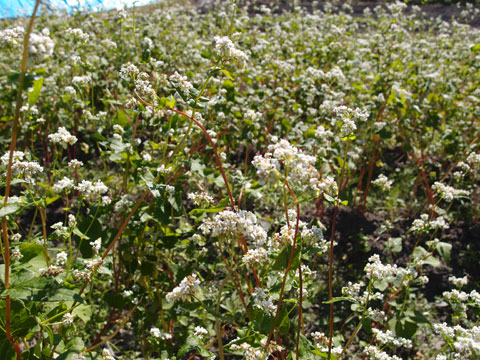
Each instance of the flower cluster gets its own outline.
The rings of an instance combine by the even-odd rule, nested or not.
[[[440,182],[435,182],[432,186],[432,190],[436,191],[439,195],[442,198],[446,201],[449,202],[453,201],[455,198],[464,197],[469,195],[469,191],[458,189],[456,189],[450,186],[444,184]]]
[[[196,274],[193,274],[184,278],[177,287],[174,288],[171,292],[166,295],[166,300],[169,302],[174,302],[180,299],[183,300],[187,300],[191,298],[195,293],[200,284],[200,280],[198,279]]]
[[[229,37],[225,36],[215,36],[214,38],[215,46],[214,50],[215,50],[216,55],[221,57],[225,61],[236,61],[240,66],[244,66],[248,60],[248,56],[242,51],[238,49],[230,39]]]
[[[70,133],[66,128],[62,127],[61,127],[59,128],[58,128],[57,132],[48,136],[50,140],[54,143],[56,143],[60,144],[65,147],[68,145],[72,145],[76,143],[78,139],[77,138],[76,136],[70,134]]]
[[[387,191],[391,189],[391,184],[392,186],[393,181],[388,179],[385,175],[381,174],[380,174],[376,180],[372,181],[372,185],[373,184],[380,187],[383,191]]]

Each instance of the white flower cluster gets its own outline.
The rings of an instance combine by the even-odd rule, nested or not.
[[[190,89],[194,88],[193,87],[192,83],[187,80],[189,79],[185,76],[180,75],[176,70],[169,78],[174,84],[174,85],[179,87],[183,93],[188,94]]]
[[[342,295],[356,298],[357,297],[359,296],[361,289],[365,284],[362,282],[356,283],[352,283],[350,280],[347,285],[347,286],[342,288]]]
[[[13,28],[1,30],[0,33],[0,44],[3,46],[15,46],[20,44],[23,37],[25,31],[23,27],[18,26]]]
[[[372,332],[374,333],[376,337],[376,341],[383,345],[391,344],[397,347],[404,347],[410,349],[413,345],[411,340],[400,337],[397,337],[395,333],[390,330],[383,331],[379,329],[375,328],[372,328]]]
[[[103,239],[99,238],[98,239],[89,243],[93,250],[95,255],[99,254],[100,249],[102,244],[102,240]]]
[[[79,191],[87,195],[98,195],[106,193],[108,191],[108,187],[100,180],[98,180],[94,183],[88,180],[82,180],[75,188]]]
[[[60,144],[65,147],[68,145],[72,145],[76,143],[78,139],[77,138],[76,136],[70,134],[70,132],[64,127],[59,127],[56,133],[53,134],[49,134],[48,137],[53,143],[57,143]]]
[[[443,335],[453,341],[454,347],[456,351],[465,355],[472,353],[471,355],[480,353],[480,326],[474,326],[468,330],[460,325],[448,326],[445,322],[440,324],[434,324],[433,327],[436,332]],[[470,358],[469,356],[464,358]]]
[[[156,94],[154,89],[149,80],[149,76],[146,72],[141,72],[138,76],[135,83],[135,88],[139,95],[142,97],[150,99],[155,97]]]
[[[70,95],[70,97],[74,97],[76,95],[76,91],[74,87],[72,86],[66,86],[64,89],[64,91]]]
[[[435,182],[432,186],[432,190],[436,191],[440,196],[442,198],[446,201],[449,202],[453,201],[453,199],[461,197],[468,196],[469,192],[465,190],[457,189],[439,182]]]
[[[102,351],[102,356],[104,360],[115,360],[115,357],[113,355],[110,350],[104,348]]]
[[[188,199],[192,200],[193,201],[195,205],[199,206],[203,203],[202,202],[206,203],[206,205],[208,205],[214,201],[213,197],[211,196],[207,193],[202,191],[203,192],[190,193],[187,195]]]
[[[312,332],[311,335],[313,342],[316,345],[326,345],[328,342],[328,338],[323,332],[315,331],[317,332]]]
[[[441,216],[436,217],[435,219],[429,220],[429,214],[421,214],[419,219],[415,219],[412,224],[411,230],[418,233],[424,232],[428,232],[430,230],[437,230],[448,229],[449,225],[446,220],[445,217]]]
[[[129,62],[127,64],[123,64],[119,72],[120,77],[126,80],[130,80],[131,78],[136,76],[139,72],[139,69],[133,64]]]
[[[214,49],[215,53],[219,56],[225,61],[230,61],[234,60],[241,66],[245,65],[248,59],[246,53],[238,49],[230,39],[226,36],[215,36],[214,39],[215,45]]]
[[[74,159],[70,161],[69,160],[68,167],[73,169],[77,169],[83,166],[83,162],[82,162],[78,160]]]
[[[158,338],[162,340],[170,340],[172,339],[172,335],[169,333],[164,332],[160,330],[156,327],[152,327],[150,330],[150,334],[155,338]]]
[[[74,186],[74,181],[66,177],[64,177],[64,178],[60,180],[55,184],[53,186],[53,190],[58,193],[63,191],[72,189]]]
[[[63,238],[68,238],[70,235],[68,227],[64,226],[62,222],[58,222],[52,225],[51,224],[51,228],[55,230],[55,234],[60,237]]]
[[[265,244],[267,238],[267,234],[263,227],[257,223],[257,217],[251,212],[242,210],[237,212],[229,210],[225,210],[215,215],[214,219],[206,218],[200,228],[206,236],[211,233],[213,237],[224,236],[230,238],[238,238],[244,236],[254,242],[256,246],[261,246]]]
[[[272,316],[274,316],[276,311],[276,307],[273,302],[271,298],[266,294],[262,288],[257,287],[253,293],[252,292],[253,302],[253,306],[260,310],[261,310],[268,314]]]
[[[352,109],[344,105],[336,107],[333,110],[336,116],[342,123],[342,133],[344,136],[348,136],[356,130],[356,125],[355,120],[366,121],[369,115],[366,110],[361,110],[358,108]]]
[[[184,278],[177,287],[174,288],[171,292],[166,295],[166,300],[169,302],[174,302],[180,299],[187,300],[191,298],[195,293],[200,284],[196,274],[194,274]]]
[[[66,263],[68,259],[68,254],[64,251],[60,251],[56,256],[56,264],[60,266],[64,266]]]
[[[268,146],[268,151],[263,155],[256,155],[252,161],[252,165],[257,169],[257,174],[266,181],[279,178],[282,164],[287,174],[287,180],[291,185],[300,187],[304,191],[311,189],[315,191],[319,191],[325,188],[324,184],[318,172],[314,166],[316,162],[316,157],[308,155],[304,153],[285,139],[279,140],[275,136],[271,139],[273,143]]]
[[[463,291],[461,291],[454,289],[450,291],[446,291],[442,293],[443,299],[450,303],[453,310],[461,317],[467,317],[467,302],[470,298],[469,294]]]
[[[407,270],[399,267],[395,264],[393,265],[389,264],[383,265],[378,254],[374,254],[368,259],[369,263],[365,267],[365,272],[368,279],[383,281],[391,282],[395,280],[396,278],[400,278],[407,274]]]
[[[56,276],[64,271],[63,267],[56,265],[51,264],[48,268],[40,268],[39,271],[40,275],[44,277]]]
[[[480,165],[480,153],[470,153],[466,160],[469,163],[473,166],[477,166]]]
[[[43,167],[39,165],[37,161],[24,161],[25,153],[20,151],[14,151],[13,155],[12,170],[12,174],[15,176],[19,175],[23,175],[24,179],[28,182],[32,183],[34,180],[32,176],[39,173],[43,171]],[[7,167],[9,162],[10,152],[6,152],[0,159],[2,165]],[[6,176],[6,173],[3,174]]]
[[[132,200],[129,199],[128,195],[122,195],[122,197],[115,203],[114,210],[117,212],[126,211],[134,204]]]
[[[200,326],[196,326],[194,329],[194,335],[198,337],[202,338],[207,335],[208,335],[208,331],[204,328]]]
[[[372,345],[370,345],[365,348],[365,354],[370,358],[368,359],[377,360],[400,360],[402,359],[394,355],[392,356],[389,355],[385,352]]]
[[[463,278],[458,278],[454,276],[449,276],[448,280],[455,286],[458,288],[462,288],[463,286],[468,284],[468,276],[464,276]]]
[[[324,353],[328,353],[328,337],[322,332],[316,331],[318,332],[312,332],[311,335],[313,342],[315,346],[319,351]],[[332,347],[331,352],[334,356],[339,357],[343,350],[341,346],[335,346],[337,347]]]
[[[250,249],[243,255],[242,260],[243,263],[253,264],[262,263],[266,262],[268,259],[268,253],[266,249],[261,247],[256,247],[258,248]]]
[[[329,249],[329,241],[325,239],[323,235],[323,231],[322,227],[319,227],[314,225],[310,228],[304,226],[301,231],[300,236],[305,244],[311,245],[316,247],[320,249],[319,252],[324,253]],[[301,224],[303,224],[299,223],[299,228]]]
[[[376,180],[372,181],[372,185],[373,184],[380,187],[383,191],[387,191],[391,189],[391,184],[392,186],[393,181],[388,179],[385,175],[381,174],[380,174]]]
[[[260,112],[255,112],[254,110],[250,109],[249,109],[245,112],[244,117],[244,118],[253,122],[254,123],[261,119],[262,115]]]
[[[377,309],[372,309],[370,306],[367,310],[367,314],[369,318],[376,322],[380,322],[384,320],[386,315],[384,311]]]
[[[266,360],[269,356],[263,352],[261,348],[254,348],[254,347],[247,343],[243,343],[241,344],[232,344],[230,347],[232,351],[238,351],[242,352],[245,357],[246,360]]]
[[[44,28],[41,34],[37,33],[33,33],[30,35],[29,46],[29,53],[38,57],[41,59],[52,56],[54,50],[55,44],[53,40],[49,37],[50,31],[46,28]]]
[[[88,33],[83,32],[83,30],[78,28],[69,28],[65,31],[66,35],[70,36],[73,40],[79,40],[85,42],[89,40],[90,36]]]
[[[24,257],[23,256],[19,248],[18,247],[14,247],[12,251],[11,257],[13,261],[17,261]]]
[[[62,323],[64,326],[68,326],[72,324],[74,319],[74,316],[70,313],[65,313],[62,319]]]
[[[89,81],[90,83],[92,79],[90,75],[86,75],[82,76],[74,76],[72,79],[72,84],[77,86],[88,85]]]

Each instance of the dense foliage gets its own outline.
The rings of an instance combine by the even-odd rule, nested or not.
[[[407,11],[401,1],[365,11],[363,17],[352,17],[349,4],[339,8],[326,3],[321,10],[307,11],[299,7],[274,15],[270,7],[240,8],[229,2],[219,2],[212,11],[199,13],[195,7],[162,5],[129,11],[72,15],[44,14],[35,20],[31,35],[24,19],[3,21],[0,32],[0,128],[2,188],[2,263],[0,267],[0,354],[2,359],[419,359],[471,359],[480,357],[478,244],[460,237],[460,230],[478,231],[480,148],[480,31],[465,24],[479,11],[471,6],[450,22],[425,17],[418,6]],[[26,77],[20,72],[25,39],[29,39]]]

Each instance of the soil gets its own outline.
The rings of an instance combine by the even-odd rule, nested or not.
[[[335,240],[337,244],[334,251],[334,256],[338,266],[338,273],[346,281],[354,279],[362,272],[370,256],[376,253],[390,256],[384,246],[389,237],[385,234],[378,234],[378,230],[386,218],[381,214],[363,213],[353,208],[340,208],[337,217],[335,232]],[[430,301],[444,292],[453,288],[448,279],[452,275],[459,277],[468,276],[469,280],[468,288],[477,288],[480,283],[480,270],[477,255],[480,251],[480,225],[461,223],[436,235],[440,240],[452,244],[450,263],[435,267],[424,265],[424,275],[428,276],[429,281],[422,290],[426,298]],[[407,232],[413,219],[408,219],[394,225],[391,235],[402,238],[402,251],[394,256],[394,262],[399,266],[405,266],[418,238],[412,233]],[[326,238],[330,238],[334,208],[329,208],[321,220],[327,227]]]

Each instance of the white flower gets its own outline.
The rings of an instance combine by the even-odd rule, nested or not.
[[[160,330],[156,327],[152,327],[150,330],[150,332],[151,336],[164,340],[170,340],[172,339],[172,335],[169,333],[164,332]]]
[[[78,160],[74,159],[70,161],[69,160],[68,167],[75,169],[79,168],[79,167],[83,166],[83,162],[82,162]]]
[[[99,238],[97,240],[90,242],[90,246],[92,246],[92,250],[93,248],[95,254],[98,254],[101,247],[102,240],[103,239]]]
[[[72,79],[72,84],[77,86],[88,85],[88,83],[92,80],[90,75],[86,75],[84,76],[74,76]]]
[[[72,324],[74,319],[74,316],[70,313],[65,313],[62,319],[62,323],[64,326],[68,326]]]
[[[126,80],[130,80],[132,76],[133,77],[134,77],[139,73],[139,69],[134,65],[129,62],[127,64],[123,64],[119,72],[120,77],[121,77]]]
[[[75,144],[77,141],[77,137],[70,134],[66,128],[62,127],[60,127],[55,134],[51,134],[47,137],[54,143],[58,143],[64,146],[71,145]]]
[[[189,82],[187,77],[181,75],[176,71],[171,75],[169,79],[179,87],[183,92],[188,94],[189,90],[193,88],[193,85]]]
[[[391,189],[391,185],[393,182],[393,181],[388,179],[385,175],[381,174],[380,174],[376,180],[372,181],[372,184],[379,186],[383,191],[387,191]]]
[[[196,274],[193,274],[184,278],[177,287],[174,288],[171,292],[166,295],[166,300],[169,302],[174,302],[180,299],[184,300],[188,299],[195,294],[196,290],[199,286],[200,282],[198,279]]]
[[[62,192],[64,190],[69,190],[73,188],[74,186],[74,181],[66,177],[64,177],[64,178],[60,180],[53,186],[53,190],[58,193],[58,192]]]
[[[5,29],[0,31],[0,44],[4,45],[13,46],[20,45],[22,42],[24,34],[25,31],[23,27],[18,27],[7,29]]]
[[[19,248],[17,247],[15,247],[12,251],[11,257],[13,261],[17,261],[21,259],[23,256]]]
[[[253,299],[254,303],[253,305],[257,308],[272,316],[274,316],[276,311],[276,307],[273,302],[271,298],[266,294],[262,288],[257,287],[255,290],[252,294]]]
[[[103,194],[107,192],[108,188],[106,186],[102,181],[98,180],[94,183],[91,183],[93,182],[86,180],[81,181],[76,188],[76,189],[85,194],[88,195],[92,194],[97,195]]]
[[[115,360],[114,356],[113,355],[110,350],[104,348],[102,351],[102,355],[104,359],[105,360]]]
[[[56,264],[62,266],[66,264],[68,258],[68,254],[66,252],[62,251],[63,252],[59,252],[56,256]]]
[[[192,200],[195,204],[195,205],[200,206],[202,202],[205,202],[207,206],[208,205],[214,201],[213,197],[208,194],[205,192],[198,192],[194,193],[190,193],[187,195],[188,199]]]
[[[194,329],[194,335],[201,338],[207,335],[208,335],[208,331],[204,328],[200,326],[196,326]]]
[[[242,51],[236,48],[232,41],[226,36],[215,36],[214,39],[215,45],[214,52],[219,56],[225,61],[235,60],[240,66],[244,66],[248,60],[248,56]]]
[[[33,33],[30,35],[29,46],[29,53],[33,55],[37,56],[41,59],[47,57],[51,57],[53,54],[55,44],[53,40],[49,37],[49,33],[48,29],[43,29],[42,34],[37,33]]]

